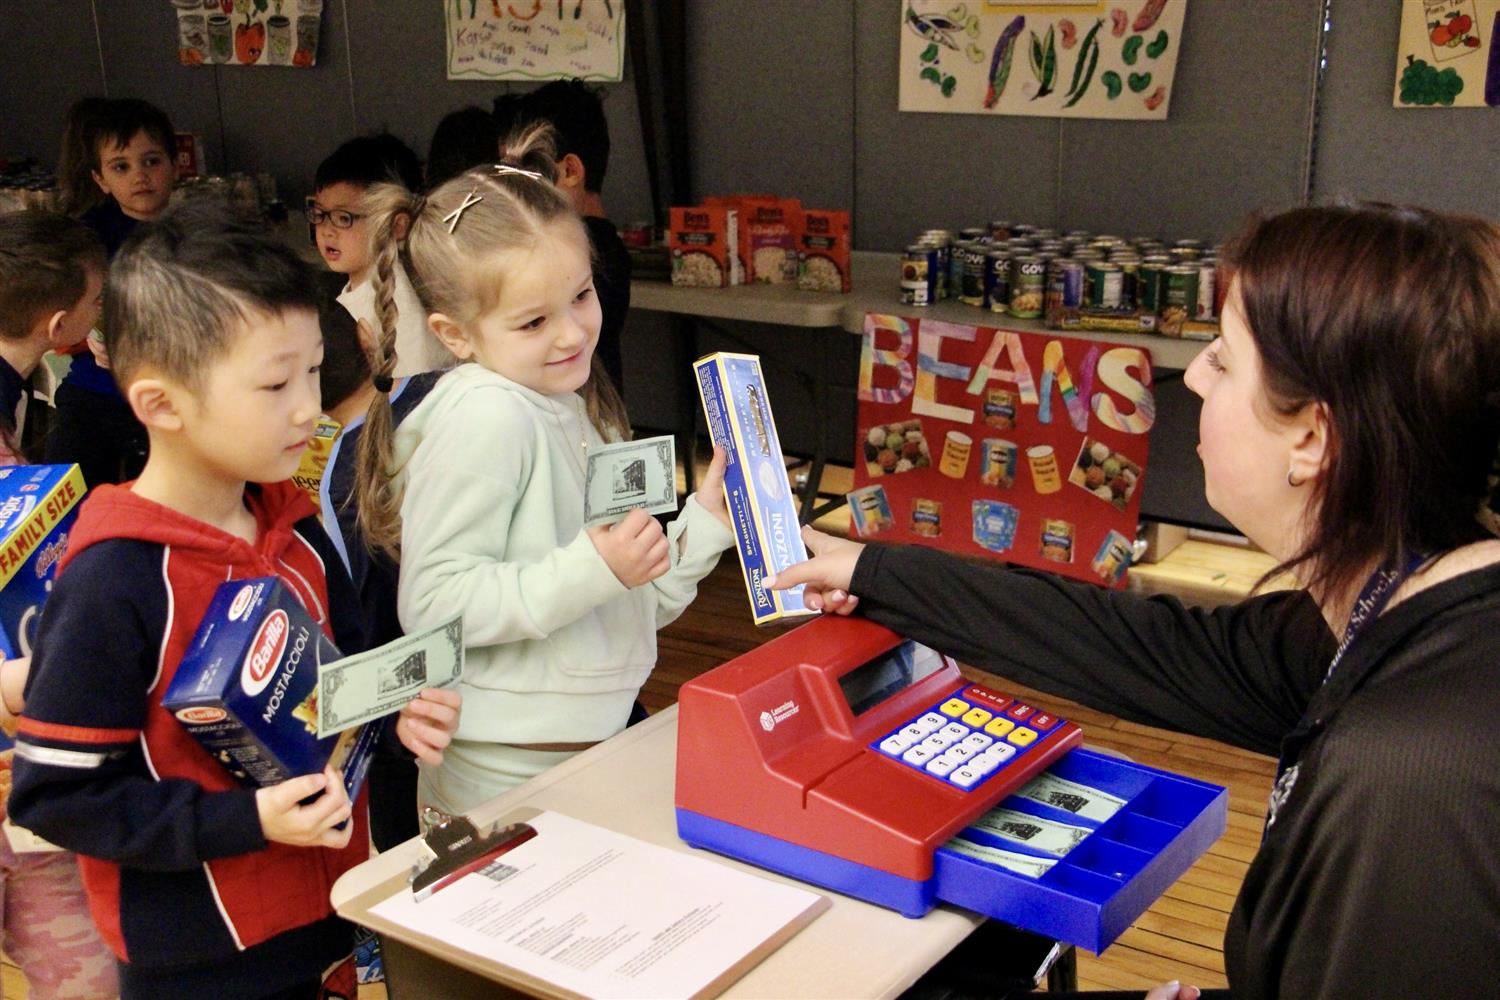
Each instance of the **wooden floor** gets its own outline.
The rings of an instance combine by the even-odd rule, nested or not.
[[[1117,751],[1139,762],[1229,787],[1230,807],[1228,831],[1193,868],[1145,913],[1102,957],[1079,953],[1080,989],[1143,989],[1172,979],[1204,987],[1223,987],[1222,938],[1227,916],[1257,846],[1274,769],[1274,760],[1212,742],[1140,726],[967,669],[971,676],[1021,696],[1048,711],[1076,721],[1084,728],[1087,744]],[[784,628],[757,628],[751,624],[744,585],[736,561],[727,557],[701,586],[698,598],[679,620],[659,633],[659,665],[641,693],[642,702],[653,712],[674,704],[681,683],[780,634]],[[1245,591],[1268,566],[1264,556],[1191,542],[1161,566],[1131,570],[1141,590],[1179,592],[1196,600],[1233,599]],[[7,961],[0,970],[4,1000],[25,998],[24,978]],[[383,987],[361,989],[361,1000],[384,998]],[[844,525],[836,515],[819,525],[842,533]]]

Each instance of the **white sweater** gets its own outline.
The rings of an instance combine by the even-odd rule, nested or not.
[[[398,613],[407,633],[435,625],[461,611],[466,651],[459,739],[515,743],[594,741],[621,731],[637,693],[656,663],[656,630],[674,620],[695,597],[697,584],[734,540],[731,531],[690,498],[668,531],[673,568],[652,583],[628,590],[620,583],[582,528],[586,439],[592,447],[605,443],[585,418],[578,395],[544,396],[475,364],[464,364],[445,375],[397,429],[395,454],[405,492],[401,507],[403,524]]]
[[[396,283],[394,301],[397,310],[396,363],[393,375],[398,378],[454,366],[456,359],[429,329],[426,322],[427,314],[398,261],[394,270]],[[356,320],[363,321],[373,336],[379,336],[381,331],[375,303],[373,280],[368,278],[357,286],[347,285],[337,298]]]

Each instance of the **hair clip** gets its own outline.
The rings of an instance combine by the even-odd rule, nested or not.
[[[541,173],[517,167],[507,163],[495,164],[494,170],[497,175],[506,175],[513,174],[525,176],[531,179],[539,181],[545,179]]]
[[[447,233],[453,234],[459,221],[466,209],[482,201],[484,196],[476,196],[477,187],[466,194],[462,203],[454,210],[447,215],[443,217],[442,221],[448,223]]]

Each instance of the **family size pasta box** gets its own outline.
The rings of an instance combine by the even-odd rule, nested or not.
[[[804,605],[802,587],[784,591],[769,591],[762,582],[765,576],[775,574],[807,558],[798,520],[797,497],[790,487],[758,358],[753,355],[722,353],[711,354],[695,362],[695,374],[711,439],[729,453],[723,484],[755,624],[815,613]]]
[[[808,209],[802,213],[802,224],[798,236],[798,288],[804,290],[848,293],[851,289],[851,251],[850,220],[848,211],[825,211]]]
[[[7,658],[30,655],[42,606],[50,592],[57,567],[86,488],[77,465],[18,465],[0,467],[0,652]]]
[[[671,280],[673,285],[692,287],[721,287],[741,283],[741,270],[736,250],[739,238],[737,210],[731,207],[717,206],[673,207],[669,213],[668,245],[671,256]]]
[[[220,585],[163,698],[163,705],[239,783],[251,789],[273,785],[289,778],[320,771],[330,762],[341,772],[351,801],[357,795],[367,775],[371,752],[379,736],[380,722],[368,724],[321,739],[317,738],[317,679],[319,663],[335,661],[342,656],[287,585],[276,576],[229,581]]]

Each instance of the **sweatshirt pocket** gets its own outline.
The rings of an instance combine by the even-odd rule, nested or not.
[[[554,670],[568,678],[601,682],[589,686],[599,690],[612,690],[643,683],[655,663],[655,623],[652,611],[638,593],[633,591],[605,605],[554,635],[550,647],[549,659]]]

